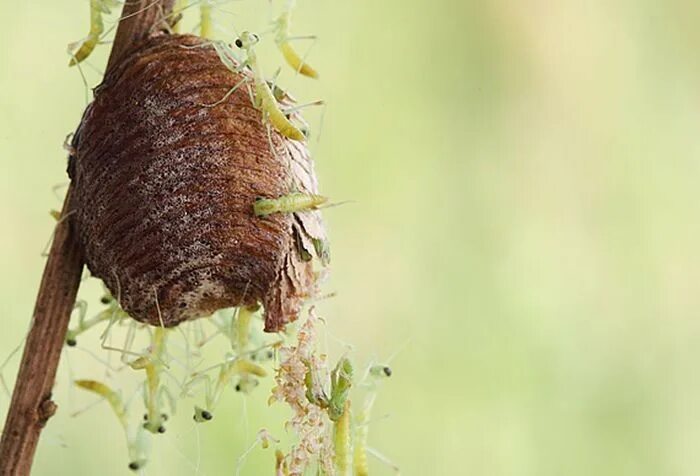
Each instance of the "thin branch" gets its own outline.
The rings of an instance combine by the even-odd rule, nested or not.
[[[0,475],[28,475],[41,430],[57,408],[51,400],[51,393],[69,319],[76,297],[83,265],[82,251],[69,219],[57,224],[52,246],[46,264],[35,307],[31,328],[27,338],[17,379],[0,444]],[[71,205],[71,188],[68,189],[62,214],[68,213]]]
[[[52,245],[45,267],[36,302],[30,330],[26,342],[10,406],[0,442],[0,476],[26,476],[30,474],[34,455],[41,431],[50,417],[55,413],[57,406],[51,399],[53,385],[72,310],[75,302],[84,263],[83,254],[72,220],[68,218],[57,223]],[[107,74],[129,50],[145,39],[153,32],[164,27],[163,20],[171,16],[174,0],[133,0],[125,3],[107,68]],[[72,210],[72,184],[67,192],[62,213],[64,217]]]

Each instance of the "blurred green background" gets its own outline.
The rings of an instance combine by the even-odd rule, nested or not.
[[[353,357],[360,361],[393,355],[394,377],[381,388],[369,442],[401,467],[402,474],[557,475],[696,475],[700,470],[700,378],[696,369],[700,354],[700,273],[698,201],[700,98],[700,4],[682,0],[441,1],[299,0],[293,31],[321,37],[308,58],[323,76],[319,82],[286,76],[293,92],[304,99],[327,100],[320,142],[313,145],[323,193],[353,203],[325,211],[333,246],[332,279],[327,289],[339,295],[319,305],[331,335],[354,345]],[[76,127],[85,103],[85,90],[77,70],[67,68],[66,44],[87,32],[87,1],[0,2],[0,354],[4,357],[24,338],[44,263],[41,253],[55,224],[48,211],[61,205],[51,187],[66,182],[63,138]],[[201,474],[233,474],[236,462],[260,426],[275,430],[288,415],[283,407],[266,405],[266,389],[246,399],[228,392],[221,417],[197,432],[185,416],[156,446],[146,474]],[[55,389],[60,411],[46,428],[39,447],[34,474],[127,474],[122,433],[104,404],[73,418],[69,414],[92,400],[71,390],[65,360]],[[217,18],[223,27],[262,28],[280,5],[248,1],[228,3]],[[241,474],[272,474],[271,453],[256,449]],[[70,366],[98,376],[105,368],[86,353],[72,353]],[[263,58],[270,73],[282,59],[272,49]],[[97,69],[103,68],[107,45],[90,59]],[[12,383],[18,363],[15,357],[3,371]],[[392,474],[390,469],[372,460],[372,474]],[[0,392],[0,417],[3,421],[9,399]],[[91,86],[97,74],[85,67]],[[82,295],[97,297],[97,287]]]

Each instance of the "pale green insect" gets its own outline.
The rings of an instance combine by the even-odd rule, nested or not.
[[[273,199],[265,198],[258,198],[253,205],[253,210],[256,216],[261,217],[276,213],[291,213],[309,210],[316,210],[328,201],[328,198],[320,195],[303,193],[299,192],[295,192],[288,195]]]
[[[308,77],[315,78],[319,77],[317,71],[308,64],[304,60],[291,45],[290,40],[301,39],[316,39],[316,36],[293,37],[290,35],[291,13],[295,3],[295,0],[289,0],[286,8],[282,14],[276,19],[274,24],[275,38],[276,43],[286,61],[294,70],[303,75]]]
[[[276,86],[274,81],[271,82],[265,79],[258,62],[254,47],[259,41],[259,37],[249,32],[243,32],[235,42],[236,46],[245,51],[246,57],[241,61],[228,45],[220,41],[216,41],[211,43],[223,64],[232,72],[238,74],[247,70],[251,70],[253,76],[252,80],[254,87],[254,93],[249,90],[253,104],[256,108],[262,111],[264,119],[269,121],[272,126],[287,138],[300,141],[305,140],[308,130],[307,124],[299,128],[291,122],[290,115],[300,109],[312,105],[322,105],[324,101],[316,101],[306,104],[294,106],[283,110],[278,101],[287,100],[294,102],[287,92]],[[241,86],[250,82],[251,78],[246,76],[236,84],[219,100],[212,104],[204,104],[208,107],[213,107],[223,102],[235,91]]]
[[[393,372],[390,367],[383,365],[372,365],[369,370],[369,374],[373,377],[378,379],[387,378],[391,376]]]
[[[196,406],[193,418],[196,422],[210,421],[213,417],[213,411],[216,407],[225,388],[230,382],[235,375],[240,375],[242,380],[237,383],[239,391],[244,391],[249,389],[250,387],[243,388],[242,385],[254,385],[246,380],[256,377],[267,377],[267,372],[264,368],[246,359],[240,358],[236,358],[219,366],[220,370],[217,378],[214,383],[211,378],[203,372],[194,373],[190,381],[185,384],[184,393],[191,387],[203,381],[205,388],[205,403],[204,408]]]
[[[77,337],[90,329],[103,322],[112,320],[119,321],[127,318],[128,316],[121,308],[113,297],[107,292],[100,300],[102,304],[109,306],[100,312],[92,318],[86,319],[87,305],[86,301],[78,301],[75,307],[78,311],[78,323],[76,327],[72,328],[67,331],[65,341],[66,345],[73,347],[77,345]]]
[[[254,85],[255,93],[254,97],[256,107],[262,110],[264,115],[276,129],[286,137],[291,139],[300,141],[304,140],[305,136],[286,116],[284,112],[280,109],[279,105],[265,79],[257,59],[254,47],[259,41],[259,37],[245,30],[236,41],[235,45],[245,51],[246,57],[244,64],[250,67],[253,72]]]
[[[167,417],[161,410],[161,401],[163,396],[166,391],[161,382],[161,376],[164,368],[165,348],[168,330],[162,327],[156,327],[154,330],[150,347],[150,352],[146,355],[138,358],[129,364],[132,369],[138,370],[142,369],[145,370],[147,378],[144,393],[144,399],[147,411],[143,427],[152,433],[163,433],[166,431],[163,424]]]
[[[227,336],[230,341],[232,349],[236,352],[235,357],[230,357],[223,363],[192,374],[190,380],[184,384],[183,395],[188,393],[190,388],[203,382],[205,389],[205,403],[203,407],[195,406],[194,420],[198,422],[204,422],[212,419],[214,410],[225,388],[232,380],[234,376],[239,376],[238,380],[234,387],[237,392],[249,393],[259,384],[258,377],[264,377],[268,374],[265,369],[253,361],[263,361],[275,357],[272,348],[277,344],[268,344],[253,350],[249,350],[251,335],[251,326],[252,320],[260,305],[244,306],[239,307],[230,320],[226,319],[219,323],[213,322],[219,333]],[[219,374],[216,380],[208,376],[206,372],[219,368]]]
[[[258,63],[254,47],[259,41],[259,36],[248,32],[243,32],[235,42],[236,46],[245,51],[247,57],[239,64],[236,56],[224,42],[212,42],[213,46],[223,64],[232,72],[237,74],[242,72],[249,67],[253,74],[254,92],[251,98],[255,107],[262,111],[264,119],[268,120],[273,127],[286,137],[295,140],[301,141],[305,139],[304,133],[287,118],[286,113],[281,110],[276,98],[266,80]],[[226,100],[230,95],[242,85],[250,81],[249,77],[245,77],[231,88],[222,99],[208,106],[215,106]]]
[[[116,7],[121,3],[116,0],[90,0],[90,29],[88,34],[82,41],[69,45],[69,51],[75,50],[72,54],[72,58],[69,63],[69,66],[74,66],[86,59],[93,51],[99,42],[101,36],[104,32],[104,24],[102,14],[110,14],[110,8]]]

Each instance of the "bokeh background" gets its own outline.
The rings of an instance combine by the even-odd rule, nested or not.
[[[396,355],[391,364],[395,375],[381,388],[369,442],[401,467],[402,474],[559,475],[696,475],[700,470],[700,319],[700,221],[696,218],[700,177],[700,54],[700,3],[687,1],[469,0],[300,0],[295,16],[294,32],[320,36],[309,57],[323,77],[317,82],[285,76],[294,93],[304,99],[326,99],[326,113],[310,112],[319,143],[312,142],[323,193],[353,203],[326,211],[333,247],[333,276],[327,288],[338,296],[318,305],[332,339],[353,344],[357,361]],[[44,262],[41,255],[54,224],[48,210],[60,207],[66,162],[62,142],[78,123],[87,93],[77,70],[67,68],[66,44],[86,34],[88,1],[0,2],[0,347],[2,358],[23,341]],[[250,444],[257,428],[279,429],[287,414],[283,407],[267,408],[265,387],[248,397],[226,393],[220,418],[196,432],[185,410],[161,443],[157,441],[146,475],[175,474],[233,474],[237,458]],[[94,400],[70,391],[70,374],[64,360],[55,391],[61,409],[43,433],[33,474],[127,474],[123,436],[105,404],[71,418],[70,413]],[[231,28],[263,29],[280,4],[248,0],[225,4],[218,17],[222,39]],[[272,474],[272,454],[256,449],[241,474]],[[70,366],[88,376],[105,371],[102,365],[86,353],[73,353]],[[109,46],[104,46],[89,60],[96,70],[102,69]],[[272,49],[262,57],[269,72],[282,60]],[[11,386],[19,360],[15,357],[2,371]],[[372,460],[372,474],[393,474],[390,468]],[[1,392],[0,417],[4,420],[9,398]],[[94,301],[99,287],[89,285],[83,296]],[[90,85],[96,84],[97,72],[85,66]]]

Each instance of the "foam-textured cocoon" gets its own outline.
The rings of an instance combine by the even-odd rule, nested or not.
[[[102,279],[127,313],[135,319],[155,325],[173,326],[183,321],[205,316],[223,307],[263,303],[267,331],[277,331],[296,318],[302,303],[314,293],[313,244],[326,241],[319,211],[255,217],[252,206],[257,197],[274,198],[296,191],[318,193],[312,162],[304,143],[288,140],[262,122],[261,112],[252,105],[247,87],[241,87],[219,106],[204,107],[221,99],[243,76],[228,71],[212,48],[196,37],[188,35],[159,35],[151,38],[124,59],[99,86],[76,134],[75,153],[68,165],[74,188],[74,223],[78,228],[90,273]]]

